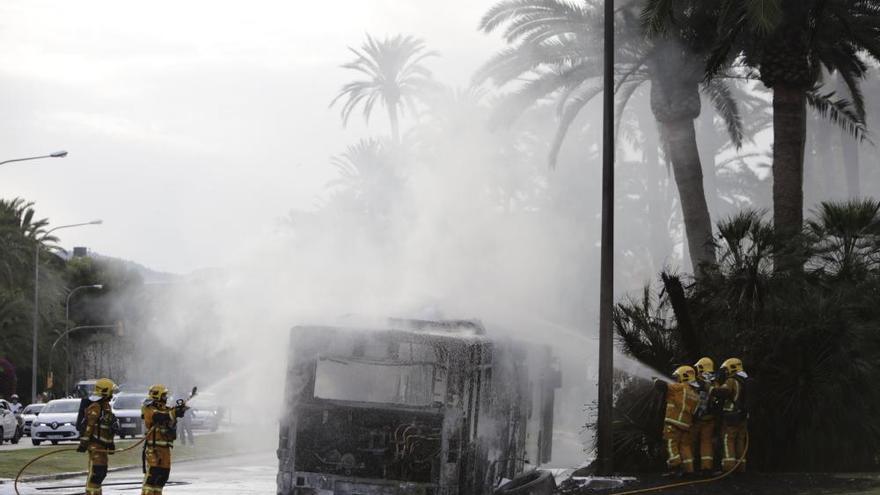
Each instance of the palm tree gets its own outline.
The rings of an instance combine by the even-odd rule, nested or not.
[[[707,74],[714,74],[725,60],[741,54],[747,65],[757,70],[759,78],[765,86],[773,91],[774,147],[773,171],[774,225],[777,233],[785,237],[801,232],[803,222],[803,172],[806,131],[806,109],[808,104],[819,104],[820,112],[836,113],[849,122],[848,129],[857,136],[863,132],[864,104],[860,83],[868,69],[865,58],[880,59],[880,0],[765,0],[758,2],[744,2],[740,0],[723,0],[719,2],[699,2],[715,21],[719,35],[707,68]],[[824,93],[826,103],[816,101],[816,91],[821,84],[822,68],[839,75],[850,93],[850,100],[836,99],[831,107],[826,102],[835,92]],[[688,0],[650,0],[644,14],[656,26],[668,21],[671,4],[695,4]]]
[[[353,145],[347,147],[346,152],[331,158],[331,163],[337,170],[339,177],[329,182],[327,186],[335,191],[334,200],[345,202],[357,210],[377,219],[386,219],[392,206],[390,202],[401,185],[402,180],[395,167],[397,161],[391,151],[379,141],[374,139],[364,139]]]
[[[373,108],[378,101],[387,109],[394,143],[400,143],[399,119],[406,109],[413,109],[416,100],[432,87],[431,72],[421,64],[427,58],[437,54],[426,50],[425,43],[420,39],[410,36],[399,35],[379,41],[368,35],[360,50],[349,47],[356,57],[353,61],[346,63],[342,67],[360,72],[367,78],[350,82],[344,85],[337,96],[331,101],[331,107],[339,100],[345,99],[341,112],[343,123],[347,124],[351,114],[355,108],[362,104],[365,120],[369,121]]]
[[[846,202],[823,202],[814,214],[814,219],[807,222],[808,230],[815,239],[814,251],[820,268],[837,276],[857,280],[863,278],[873,269],[880,267],[880,202],[866,198],[865,200],[850,200]]]
[[[706,52],[700,48],[707,46],[713,34],[710,30],[684,30],[667,39],[646,39],[633,6],[617,10],[617,90],[623,107],[642,84],[650,83],[651,108],[660,130],[662,141],[672,164],[682,207],[689,251],[696,273],[700,267],[715,265],[711,221],[704,191],[702,170],[693,120],[701,114],[700,90],[707,95],[720,115],[726,120],[732,138],[739,144],[742,132],[737,106],[728,87],[720,79],[702,80]],[[559,123],[549,157],[550,166],[554,166],[562,143],[573,121],[588,102],[601,93],[601,20],[594,0],[575,5],[561,0],[503,0],[485,14],[479,27],[488,34],[505,24],[504,37],[511,46],[497,54],[475,75],[475,81],[480,82],[491,79],[498,87],[519,84],[518,88],[505,97],[497,112],[496,123],[508,123],[529,108],[551,96],[557,96]]]
[[[48,225],[48,219],[34,219],[35,212],[32,202],[27,202],[21,198],[17,198],[10,200],[0,199],[0,285],[5,285],[11,287],[20,287],[26,284],[32,275],[33,263],[33,255],[36,243],[41,243],[43,248],[53,249],[49,244],[58,240],[53,236],[46,236],[45,232]]]

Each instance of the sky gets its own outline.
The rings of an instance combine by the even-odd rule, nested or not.
[[[205,267],[222,266],[247,253],[255,239],[270,235],[291,209],[312,209],[335,173],[328,159],[363,136],[388,132],[383,113],[378,111],[368,129],[359,117],[343,128],[337,109],[327,108],[340,86],[353,76],[339,66],[351,58],[348,46],[360,46],[367,32],[379,37],[401,33],[420,37],[442,56],[429,62],[438,80],[453,86],[467,86],[472,72],[503,43],[495,36],[482,35],[476,28],[480,16],[494,2],[466,0],[432,1],[352,0],[321,2],[262,0],[247,2],[191,0],[141,3],[110,1],[8,0],[0,4],[0,160],[68,150],[69,157],[0,165],[0,197],[22,197],[35,202],[38,216],[49,218],[53,226],[103,219],[103,225],[58,231],[62,247],[84,246],[102,254],[129,259],[158,270],[185,273]]]

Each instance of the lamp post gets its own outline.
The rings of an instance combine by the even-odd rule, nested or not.
[[[45,155],[30,157],[11,159],[3,161],[0,161],[0,165],[15,162],[33,160],[47,158],[62,158],[68,155],[68,151],[58,151],[47,155]]]
[[[37,393],[38,348],[39,310],[39,303],[38,299],[39,291],[39,254],[41,245],[39,240],[35,239],[34,271],[35,275],[34,288],[32,354],[31,402],[36,399]],[[102,220],[93,220],[95,221],[60,226],[50,229],[44,234],[44,238],[48,237],[52,232],[62,229],[90,225],[98,225],[102,223]]]
[[[613,274],[614,258],[613,254],[614,214],[614,20],[614,0],[604,0],[604,21],[603,136],[602,212],[601,231],[599,338],[598,412],[597,423],[597,456],[599,463],[599,474],[611,475],[613,470],[613,333],[612,322],[613,300]]]
[[[78,291],[84,289],[94,289],[99,290],[103,289],[103,284],[94,284],[92,285],[87,285],[76,287],[69,292],[66,300],[65,311],[65,336],[70,332],[69,322],[70,324],[69,311],[71,297]],[[69,336],[65,341],[65,350],[66,354],[65,369],[65,392],[70,390],[70,382],[69,378],[70,372],[70,359]],[[51,361],[51,352],[50,354],[50,363]]]
[[[53,365],[52,367],[54,349],[62,338],[69,337],[69,334],[75,331],[85,329],[114,329],[119,327],[116,325],[87,325],[83,326],[79,326],[65,330],[61,335],[59,335],[53,343],[50,349],[48,370],[47,372],[50,377],[53,373]],[[88,288],[93,286],[84,286]]]

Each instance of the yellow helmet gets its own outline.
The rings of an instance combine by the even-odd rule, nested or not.
[[[148,393],[150,400],[159,401],[165,401],[169,392],[167,388],[161,384],[155,384],[150,387]]]
[[[697,372],[701,375],[707,373],[714,373],[714,363],[712,359],[708,357],[702,357],[696,362],[694,366]]]
[[[693,367],[689,366],[680,366],[674,371],[673,376],[680,383],[685,383],[694,382],[696,379],[696,373]]]
[[[95,381],[94,394],[102,398],[110,398],[116,390],[116,384],[111,380],[107,378],[102,378]]]
[[[732,375],[738,372],[744,371],[743,362],[738,358],[729,358],[722,363],[722,368],[726,370],[729,375]]]

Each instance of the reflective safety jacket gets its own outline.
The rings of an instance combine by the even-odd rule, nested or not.
[[[700,402],[700,398],[699,393],[695,387],[687,383],[673,383],[667,385],[666,398],[666,408],[665,423],[675,426],[682,429],[688,430],[693,423],[694,417]]]
[[[176,438],[176,420],[175,409],[169,407],[165,404],[157,401],[153,401],[142,407],[142,415],[148,432],[146,436],[145,447],[173,447],[173,442]]]
[[[734,421],[747,419],[746,394],[745,378],[737,375],[726,378],[725,383],[712,392],[724,399],[722,411],[724,419]]]
[[[91,403],[85,410],[85,426],[79,441],[96,443],[103,447],[108,447],[114,443],[114,424],[116,419],[108,400],[101,400]]]

